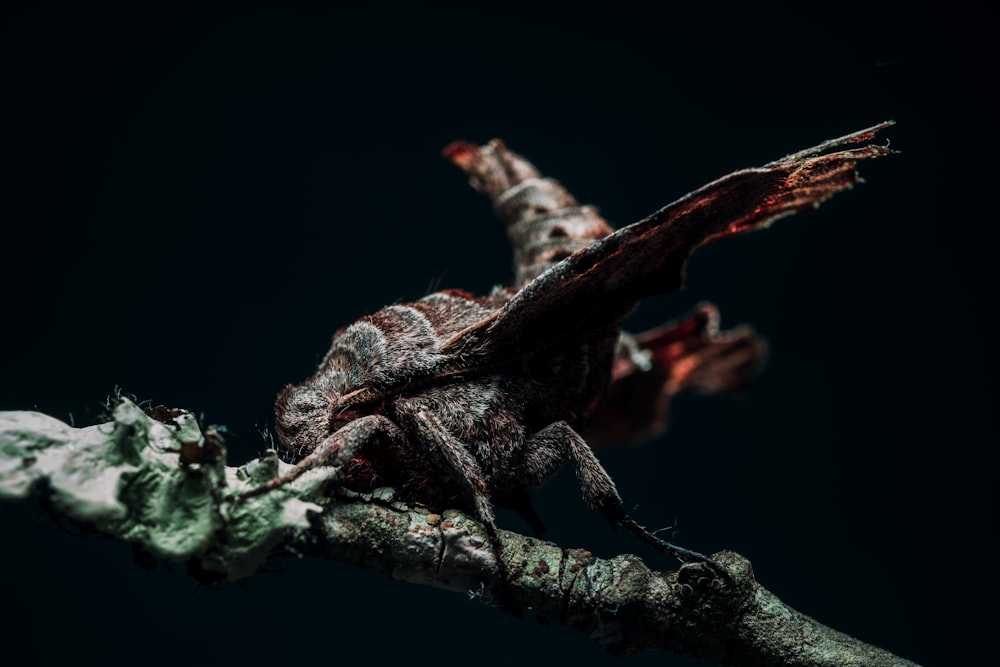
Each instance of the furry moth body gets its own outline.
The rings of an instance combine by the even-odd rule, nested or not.
[[[738,171],[709,184],[633,224],[614,232],[592,207],[579,205],[567,191],[496,140],[481,148],[459,141],[443,152],[469,176],[471,184],[490,199],[514,249],[516,283],[479,297],[460,290],[440,291],[413,302],[385,307],[337,332],[314,377],[280,392],[274,409],[282,454],[297,463],[288,473],[249,493],[265,493],[318,466],[343,466],[342,483],[356,487],[392,485],[414,500],[438,509],[457,507],[477,514],[499,555],[493,505],[513,507],[541,534],[544,525],[530,506],[529,495],[569,460],[574,464],[586,503],[653,546],[684,561],[709,559],[692,551],[664,542],[641,527],[625,512],[614,484],[587,443],[624,442],[657,433],[665,427],[670,397],[682,390],[722,391],[743,385],[760,364],[765,347],[747,326],[721,333],[715,308],[706,304],[671,324],[634,336],[621,332],[622,321],[642,298],[680,288],[685,260],[700,245],[730,235],[758,229],[780,217],[805,210],[858,182],[856,162],[889,154],[889,149],[867,143],[887,122],[755,168]]]

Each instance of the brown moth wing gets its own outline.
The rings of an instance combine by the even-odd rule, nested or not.
[[[597,446],[635,442],[665,430],[670,398],[684,389],[710,393],[740,388],[762,364],[764,344],[745,326],[729,332],[718,331],[718,315],[713,306],[705,304],[683,319],[636,336],[622,332],[614,351],[610,382],[590,383],[597,393],[585,399],[588,443]],[[613,233],[613,229],[599,214],[595,207],[582,205],[555,179],[545,177],[526,159],[506,147],[498,138],[481,147],[460,140],[446,147],[442,153],[467,174],[471,185],[489,198],[496,215],[505,228],[514,254],[515,288],[521,288],[566,257]],[[575,364],[586,366],[593,359],[576,359]],[[516,290],[504,290],[509,300]],[[576,353],[582,355],[588,348],[581,348]],[[605,393],[601,386],[610,384]]]
[[[439,351],[453,356],[458,365],[486,363],[538,347],[539,342],[571,339],[619,323],[639,298],[676,290],[682,285],[684,262],[700,245],[734,234],[756,230],[781,217],[811,208],[860,180],[855,170],[858,161],[892,154],[888,148],[872,145],[823,154],[824,150],[869,140],[891,121],[829,141],[760,167],[737,171],[700,188],[642,220],[625,227],[562,260],[523,287],[501,309],[449,339]]]
[[[714,393],[738,389],[746,385],[763,363],[767,345],[746,324],[723,332],[719,328],[719,312],[711,303],[701,303],[692,312],[676,321],[636,335],[624,334],[612,368],[612,381],[598,408],[592,415],[584,434],[593,448],[633,444],[662,432],[667,427],[670,401],[677,394],[684,391]]]

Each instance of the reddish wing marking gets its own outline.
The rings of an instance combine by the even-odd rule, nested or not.
[[[517,292],[505,306],[487,318],[457,334],[442,347],[443,353],[489,357],[514,351],[529,341],[558,339],[575,330],[594,330],[603,320],[610,323],[624,316],[636,300],[658,293],[674,291],[682,285],[685,261],[698,246],[727,236],[759,229],[779,218],[808,209],[859,182],[855,169],[857,161],[890,155],[893,151],[875,144],[818,156],[819,151],[870,139],[876,131],[892,123],[883,124],[824,143],[761,167],[735,172],[698,189],[640,221],[625,227],[560,261]]]
[[[717,310],[712,304],[702,303],[695,311],[673,323],[631,337],[632,344],[621,345],[612,370],[612,382],[600,405],[593,415],[584,434],[589,444],[595,448],[632,444],[656,435],[667,428],[670,402],[673,396],[684,391],[712,393],[738,389],[747,384],[763,363],[767,346],[748,325],[725,331],[719,331]]]

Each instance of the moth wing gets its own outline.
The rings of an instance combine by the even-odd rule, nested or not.
[[[639,443],[665,430],[668,424],[671,399],[681,392],[714,393],[739,390],[746,386],[763,363],[768,345],[749,327],[744,325],[728,330],[720,330],[718,310],[711,304],[703,301],[691,312],[672,322],[639,334],[623,334],[612,367],[611,382],[597,409],[590,415],[584,435],[593,449]]]
[[[562,260],[524,286],[505,305],[485,319],[455,334],[440,351],[479,361],[530,351],[549,341],[583,336],[617,325],[641,298],[678,289],[682,284],[685,261],[697,247],[724,237],[762,228],[779,218],[808,209],[861,181],[855,170],[857,161],[885,156],[893,152],[883,146],[869,145],[823,154],[828,149],[869,140],[891,121],[837,139],[831,140],[760,167],[733,172],[671,203],[646,218],[625,227]]]

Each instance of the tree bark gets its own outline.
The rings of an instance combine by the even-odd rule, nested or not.
[[[243,501],[240,497],[285,467],[273,453],[239,467],[226,467],[224,447],[216,434],[201,434],[191,413],[162,410],[155,420],[128,400],[121,400],[108,423],[79,429],[37,412],[0,412],[0,499],[19,499],[40,492],[54,511],[129,542],[159,558],[187,562],[191,573],[205,579],[237,579],[252,573],[282,543],[304,554],[346,562],[405,581],[488,597],[494,584],[501,584],[513,607],[581,631],[615,654],[626,655],[642,651],[666,651],[694,656],[720,665],[895,666],[915,664],[825,626],[785,605],[756,581],[749,561],[734,552],[720,551],[712,557],[730,570],[732,581],[723,581],[706,564],[685,564],[675,571],[652,571],[633,554],[600,560],[584,549],[569,549],[507,531],[500,531],[508,580],[497,582],[497,561],[480,523],[453,509],[440,514],[399,502],[390,488],[360,495],[336,486],[339,469],[313,470],[286,487]]]

